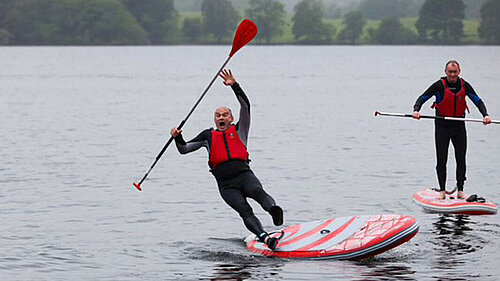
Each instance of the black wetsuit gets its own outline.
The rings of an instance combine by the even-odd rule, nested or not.
[[[437,119],[435,121],[435,142],[437,163],[436,168],[439,185],[441,191],[446,191],[446,181],[447,173],[446,168],[450,139],[454,147],[456,164],[456,178],[458,190],[463,192],[463,186],[466,179],[466,160],[467,138],[465,123],[464,121],[456,121]],[[422,105],[433,96],[437,97],[435,103],[440,103],[444,97],[445,90],[441,79],[430,86],[416,101],[414,107],[414,111],[419,111]],[[483,116],[488,116],[486,107],[484,103],[474,90],[470,84],[464,80],[465,93],[478,108]],[[448,88],[455,94],[459,93],[461,89],[461,84],[460,77],[455,83],[451,83],[444,77],[441,78],[445,78],[445,82]],[[436,107],[436,116],[441,116],[438,109]],[[460,117],[465,117],[465,115]]]
[[[255,215],[246,198],[249,197],[255,200],[261,205],[263,209],[269,212],[272,206],[276,205],[275,201],[269,194],[265,192],[260,182],[251,170],[248,162],[240,160],[231,160],[222,163],[215,168],[210,170],[216,179],[218,184],[220,194],[226,203],[239,213],[244,222],[245,226],[253,233],[259,236],[264,233],[261,223]],[[246,148],[250,124],[250,104],[248,99],[238,83],[235,83],[232,88],[240,104],[240,109],[239,122],[235,125],[238,135]],[[204,146],[210,156],[211,142],[211,133],[213,128],[202,131],[198,136],[187,142],[185,142],[181,134],[175,138],[177,148],[181,154],[184,154],[195,151]]]

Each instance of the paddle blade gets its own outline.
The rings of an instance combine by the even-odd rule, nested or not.
[[[246,19],[241,22],[237,29],[233,43],[231,52],[229,56],[230,57],[231,57],[240,49],[254,39],[257,34],[258,30],[258,29],[255,23],[254,23],[250,20]]]
[[[141,184],[133,183],[134,186],[140,191],[142,191],[142,189],[140,185]]]

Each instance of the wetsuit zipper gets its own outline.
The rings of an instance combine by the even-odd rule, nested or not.
[[[456,112],[457,100],[457,95],[459,94],[455,94],[454,101],[454,115],[452,116],[457,116]]]
[[[227,133],[223,132],[223,137],[225,145],[226,151],[228,156],[228,160],[231,160],[231,156],[228,143],[226,136],[226,134]]]

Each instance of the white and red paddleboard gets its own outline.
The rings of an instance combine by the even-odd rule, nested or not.
[[[414,194],[413,199],[416,203],[423,207],[425,211],[436,213],[462,214],[477,215],[497,214],[497,205],[491,202],[468,202],[464,199],[457,199],[455,196],[447,194],[445,199],[439,199],[439,192],[432,189],[425,189]]]
[[[373,256],[393,248],[409,240],[417,234],[419,225],[416,219],[404,215],[387,214],[383,215],[375,215],[355,216],[321,220],[297,224],[281,230],[284,233],[272,233],[273,238],[282,236],[275,251],[270,250],[265,244],[259,241],[255,235],[248,236],[245,240],[250,251],[269,256],[274,256],[284,258],[336,259],[343,260],[355,260]]]

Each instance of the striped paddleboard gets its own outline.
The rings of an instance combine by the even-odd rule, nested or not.
[[[468,202],[464,199],[457,199],[455,196],[447,194],[445,199],[441,200],[439,198],[439,192],[432,189],[425,189],[414,194],[413,199],[416,203],[423,207],[425,211],[436,213],[462,214],[477,215],[497,214],[497,205],[491,202]]]
[[[417,234],[419,225],[416,219],[408,216],[391,214],[373,215],[345,217],[308,222],[294,225],[282,230],[283,233],[272,233],[273,238],[282,236],[275,251],[270,250],[265,244],[259,241],[255,235],[248,236],[245,240],[250,251],[269,256],[274,256],[284,258],[336,259],[343,260],[355,260],[373,256],[393,248],[409,240]]]

